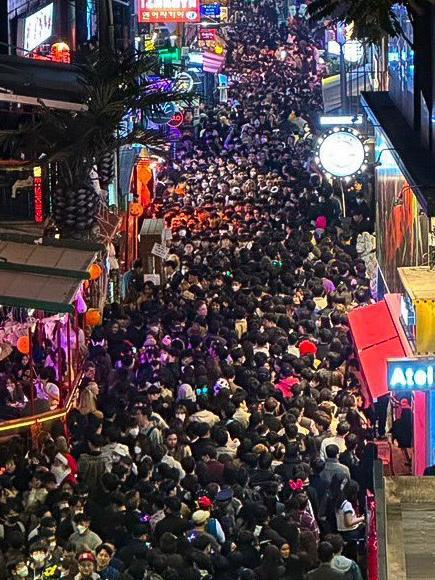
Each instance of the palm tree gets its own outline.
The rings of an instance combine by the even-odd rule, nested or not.
[[[54,110],[42,107],[35,123],[26,125],[13,132],[0,132],[0,149],[15,158],[24,158],[29,168],[36,165],[50,166],[55,176],[55,185],[52,192],[53,217],[63,237],[83,237],[89,235],[95,220],[101,200],[92,185],[90,174],[95,167],[101,167],[100,179],[106,184],[110,179],[112,154],[118,147],[135,143],[141,144],[152,150],[163,153],[169,148],[163,137],[157,132],[145,129],[137,122],[131,130],[127,128],[126,115],[140,113],[143,117],[147,117],[159,110],[163,104],[169,101],[186,101],[189,97],[174,88],[165,91],[158,85],[147,80],[148,76],[156,73],[158,62],[156,56],[149,53],[132,54],[128,53],[120,54],[112,50],[105,49],[91,53],[76,68],[83,95],[84,109],[77,112]]]
[[[403,33],[393,7],[397,5],[405,6],[412,18],[420,17],[424,14],[428,4],[435,4],[435,0],[313,0],[309,7],[309,12],[315,20],[329,18],[336,22],[354,23],[353,37],[365,42],[379,42],[386,36],[396,36]]]

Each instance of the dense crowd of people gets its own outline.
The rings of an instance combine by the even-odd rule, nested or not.
[[[198,137],[182,139],[176,161],[160,175],[149,216],[164,217],[173,235],[161,287],[144,281],[142,262],[135,262],[122,281],[123,303],[106,306],[103,326],[93,329],[77,407],[69,414],[67,434],[57,422],[40,433],[38,448],[27,452],[13,442],[3,454],[0,481],[0,542],[3,561],[0,578],[23,578],[197,580],[204,578],[220,580],[360,580],[365,526],[364,497],[371,487],[376,417],[363,390],[358,363],[353,354],[346,312],[372,302],[365,260],[358,255],[356,239],[371,229],[369,208],[358,188],[347,198],[349,218],[344,220],[340,196],[312,170],[312,121],[321,108],[321,62],[316,41],[306,22],[297,17],[279,24],[273,1],[234,2],[231,7],[226,71],[232,80],[228,103],[202,109]],[[9,392],[17,372],[26,373],[26,357],[10,369],[5,388]],[[56,386],[55,367],[43,372],[43,378]]]

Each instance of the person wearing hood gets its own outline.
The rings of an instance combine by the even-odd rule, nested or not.
[[[178,388],[176,401],[177,403],[181,401],[183,402],[186,401],[190,401],[194,403],[196,402],[196,394],[192,386],[186,383],[182,383]]]
[[[361,571],[357,563],[351,559],[344,556],[342,554],[344,547],[344,542],[342,536],[339,534],[328,534],[325,538],[326,541],[330,543],[333,548],[334,554],[331,563],[331,568],[343,574],[343,580],[362,580],[362,576]]]

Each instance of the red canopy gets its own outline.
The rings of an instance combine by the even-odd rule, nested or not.
[[[387,359],[405,357],[406,353],[401,341],[389,309],[384,300],[375,304],[355,309],[348,314],[349,321],[355,345],[366,381],[372,398],[376,399],[388,392],[387,379]]]

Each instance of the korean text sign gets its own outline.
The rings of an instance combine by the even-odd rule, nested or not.
[[[138,0],[138,23],[192,23],[200,21],[200,11],[199,0]]]

